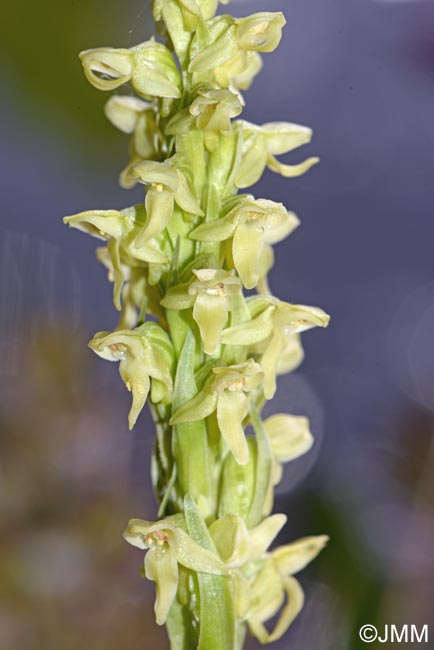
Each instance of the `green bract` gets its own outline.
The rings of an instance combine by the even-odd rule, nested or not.
[[[315,442],[306,417],[280,413],[263,420],[261,412],[265,402],[274,396],[278,375],[295,370],[304,358],[300,334],[310,328],[328,326],[329,316],[319,308],[285,302],[271,295],[267,278],[274,262],[273,245],[287,238],[301,223],[282,203],[237,192],[255,184],[267,168],[289,178],[301,175],[319,161],[314,156],[297,165],[284,164],[277,157],[309,143],[313,134],[309,128],[281,121],[257,125],[239,119],[245,103],[241,91],[247,90],[262,67],[262,56],[278,47],[286,20],[281,13],[263,12],[240,18],[217,13],[219,0],[153,0],[152,11],[162,42],[152,39],[129,49],[104,47],[87,50],[80,55],[86,77],[98,90],[111,91],[127,85],[107,100],[104,111],[109,121],[128,137],[129,158],[119,178],[122,187],[144,186],[144,202],[119,210],[87,210],[65,218],[65,223],[104,242],[96,251],[113,285],[113,300],[121,318],[115,331],[97,333],[88,345],[101,358],[119,362],[119,372],[133,399],[127,422],[132,429],[147,399],[156,429],[151,478],[159,504],[158,521],[130,520],[123,537],[132,545],[146,551],[143,575],[156,584],[156,623],[166,625],[173,650],[241,650],[247,629],[263,644],[281,638],[304,604],[303,591],[293,575],[315,558],[328,539],[320,535],[271,549],[286,520],[285,515],[273,514],[274,488],[282,478],[284,464],[308,452]],[[271,631],[266,627],[273,618],[277,621]]]

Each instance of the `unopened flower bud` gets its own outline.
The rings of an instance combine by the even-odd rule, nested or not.
[[[286,22],[285,18],[282,13],[261,12],[248,17],[237,20],[237,37],[239,45],[242,49],[260,52],[271,52],[277,48],[282,36],[282,29]]]

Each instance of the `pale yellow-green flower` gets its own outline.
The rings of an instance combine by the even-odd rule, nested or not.
[[[118,49],[106,47],[83,51],[80,55],[85,74],[90,83],[100,90],[107,91],[113,90],[130,81],[134,89],[138,94],[146,99],[155,97],[164,98],[179,98],[181,94],[182,80],[170,49],[152,39],[130,49]]]
[[[165,322],[164,314],[159,303],[160,298],[157,288],[150,285],[145,276],[144,265],[128,264],[124,262],[120,264],[122,288],[119,296],[121,304],[120,307],[121,315],[116,330],[131,329],[135,328],[138,322],[138,317],[146,311],[150,314],[158,318],[160,323]],[[117,291],[115,282],[119,282],[118,273],[114,268],[112,256],[107,246],[96,248],[96,256],[98,260],[107,270],[107,276],[109,281],[114,283],[115,292],[115,301],[117,298]],[[164,266],[150,263],[147,266],[154,269],[158,266]],[[120,308],[115,304],[118,309]]]
[[[239,619],[247,622],[252,633],[263,643],[269,643],[278,639],[284,634],[302,608],[304,597],[299,583],[292,576],[301,570],[318,555],[328,541],[327,536],[308,537],[278,548],[270,552],[269,548],[286,522],[286,515],[276,514],[266,518],[258,525],[248,531],[243,519],[237,515],[227,514],[211,524],[209,530],[221,558],[231,570],[231,579],[233,584],[234,602]],[[265,623],[281,611],[273,632],[268,632]]]
[[[294,361],[288,353],[288,336],[291,344],[295,341],[291,339],[294,335],[315,327],[327,327],[330,317],[321,309],[314,307],[290,304],[279,300],[271,296],[256,296],[247,300],[252,319],[248,322],[226,329],[222,334],[221,343],[232,345],[255,346],[265,341],[266,343],[262,348],[260,356],[260,362],[264,372],[264,394],[267,399],[272,399],[276,389],[276,377],[283,354],[287,365]],[[298,362],[296,346],[295,358]]]
[[[228,319],[229,312],[231,308],[231,300],[233,296],[240,293],[241,287],[239,279],[230,272],[213,269],[193,270],[194,278],[191,282],[170,288],[161,302],[162,306],[168,309],[184,310],[193,307],[193,317],[199,328],[204,347],[204,351],[208,354],[214,354],[220,342],[220,335]]]
[[[219,144],[218,133],[227,134],[231,131],[231,119],[239,115],[242,110],[240,95],[226,89],[212,89],[205,87],[198,90],[197,95],[189,107],[184,109],[175,115],[168,123],[165,128],[166,135],[185,134],[196,128],[204,132],[205,143],[209,151],[215,150]]]
[[[328,540],[326,536],[306,538],[276,549],[266,556],[258,572],[247,578],[246,586],[251,597],[244,618],[248,623],[250,631],[262,643],[270,643],[281,638],[301,610],[304,602],[304,596],[300,585],[293,575],[305,567],[309,562],[313,560],[324,547]],[[273,632],[270,633],[265,626],[266,622],[277,615],[281,611]]]
[[[229,568],[240,568],[251,562],[255,562],[263,558],[266,554],[267,550],[285,524],[287,517],[282,514],[276,514],[263,520],[260,524],[253,528],[248,530],[244,521],[240,516],[228,513],[212,523],[209,529],[220,556]]]
[[[196,74],[202,74],[207,71],[211,73],[215,69],[222,66],[235,57],[239,50],[259,52],[272,52],[280,42],[283,27],[286,22],[282,13],[263,12],[244,18],[236,19],[227,15],[219,16],[207,22],[209,44],[205,47],[201,46],[201,40],[197,39],[193,41],[189,71]]]
[[[222,89],[212,90],[199,90],[198,95],[191,105],[189,109],[190,114],[196,118],[196,124],[197,128],[207,131],[219,131],[224,133],[231,131],[231,118],[238,116],[242,110],[242,106],[237,95],[228,90]]]
[[[274,51],[280,42],[282,34],[282,29],[286,22],[285,18],[281,12],[274,13],[268,12],[257,13],[245,18],[236,19],[237,30],[236,37],[240,48],[250,51],[265,52],[270,52]]]
[[[226,367],[214,367],[212,372],[204,387],[197,395],[174,412],[170,424],[177,424],[202,420],[216,411],[217,419],[221,434],[223,438],[239,464],[247,464],[249,457],[249,451],[243,427],[243,421],[248,413],[248,394],[261,386],[263,379],[263,372],[261,366],[253,361],[253,359],[243,363]]]
[[[214,77],[219,85],[224,88],[228,88],[236,90],[247,90],[251,85],[255,76],[259,73],[262,68],[262,60],[260,55],[254,51],[248,51],[240,49],[236,52],[234,56],[223,64],[215,68],[214,73]]]
[[[278,161],[276,156],[288,152],[310,142],[312,135],[311,129],[299,125],[283,122],[274,122],[258,126],[243,120],[239,120],[235,123],[243,134],[243,156],[236,177],[236,187],[245,188],[255,184],[261,177],[266,167],[286,177],[295,177],[303,174],[320,160],[316,157],[312,157],[297,165],[286,165]]]
[[[174,355],[170,339],[160,326],[150,321],[133,330],[124,330],[113,332],[103,332],[97,333],[89,344],[92,350],[102,358],[112,361],[119,361],[119,372],[127,388],[132,394],[132,404],[129,415],[129,425],[131,430],[142,410],[151,389],[151,400],[155,403],[161,402],[170,403],[173,387],[173,381],[172,377],[174,362]]]
[[[163,163],[152,161],[143,161],[134,165],[131,172],[138,181],[148,186],[145,201],[147,219],[144,227],[137,237],[135,244],[137,248],[141,247],[145,242],[161,233],[167,226],[173,214],[175,203],[184,211],[193,215],[203,215],[201,208],[191,191],[184,173],[169,161]]]
[[[126,49],[117,49],[109,47],[102,47],[83,51],[80,55],[86,77],[91,84],[99,90],[108,91],[113,90],[126,83],[130,80],[132,71],[132,57],[130,51]]]
[[[131,519],[124,533],[124,538],[132,545],[147,551],[145,556],[144,571],[147,578],[156,583],[156,592],[155,611],[157,624],[162,625],[166,622],[167,616],[175,598],[178,587],[178,564],[199,573],[206,573],[218,575],[227,575],[228,569],[218,556],[194,542],[184,529],[182,515],[176,515],[157,522],[149,522],[139,519]]]
[[[245,196],[237,201],[234,207],[223,217],[215,221],[205,223],[197,227],[191,234],[192,238],[199,241],[219,241],[232,240],[231,253],[234,267],[237,271],[244,286],[248,289],[255,288],[263,273],[268,270],[267,258],[269,246],[285,238],[299,225],[299,221],[295,214],[287,211],[283,205],[266,199],[255,199],[251,196]]]
[[[135,131],[140,116],[146,111],[151,110],[155,115],[155,108],[153,104],[133,96],[119,95],[113,95],[106,103],[104,109],[105,115],[114,126],[124,133],[131,134]]]
[[[121,211],[111,210],[96,210],[83,212],[64,218],[64,222],[72,227],[108,242],[107,249],[110,259],[111,278],[114,283],[114,303],[117,309],[121,310],[121,296],[123,287],[130,275],[130,267],[139,267],[143,268],[148,265],[154,265],[162,267],[167,264],[168,258],[164,251],[163,240],[150,239],[144,242],[139,249],[134,246],[135,240],[144,227],[147,220],[146,209],[144,205],[136,205]]]
[[[250,602],[245,616],[251,633],[264,645],[279,640],[288,629],[302,609],[304,602],[304,594],[298,581],[290,576],[282,578],[271,560],[265,563],[253,581],[248,581],[245,588],[250,589]],[[265,625],[266,622],[280,614],[272,632],[268,631]]]

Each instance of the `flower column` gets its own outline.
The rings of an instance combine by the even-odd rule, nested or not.
[[[314,326],[326,327],[329,318],[321,309],[282,302],[269,293],[267,275],[273,264],[273,244],[285,238],[300,224],[296,216],[278,203],[238,192],[257,182],[266,167],[288,178],[302,174],[318,161],[315,157],[292,167],[275,158],[310,141],[311,130],[294,124],[274,123],[258,126],[237,119],[245,103],[240,91],[246,90],[261,67],[260,52],[271,52],[279,43],[285,19],[281,13],[261,13],[238,20],[228,15],[215,16],[217,0],[154,0],[153,14],[166,45],[152,39],[130,49],[97,48],[80,54],[87,79],[100,90],[109,91],[129,83],[136,96],[122,94],[111,97],[106,106],[107,119],[130,136],[130,159],[119,180],[126,189],[140,182],[146,187],[144,203],[121,210],[92,210],[64,218],[67,223],[106,242],[96,253],[114,285],[114,304],[122,314],[116,331],[98,333],[89,345],[100,357],[118,362],[121,376],[133,399],[128,422],[132,429],[147,399],[157,428],[151,474],[159,504],[159,521],[131,520],[124,534],[128,542],[147,551],[143,573],[156,584],[156,623],[167,624],[172,649],[235,650],[242,647],[246,628],[264,644],[281,637],[303,605],[303,593],[293,575],[315,557],[327,541],[325,537],[308,538],[270,552],[269,547],[286,521],[284,515],[272,515],[273,489],[281,477],[283,464],[310,450],[313,440],[307,419],[281,413],[263,422],[260,414],[264,403],[275,395],[276,375],[293,370],[303,359],[299,333]],[[268,631],[264,623],[281,612],[274,630]],[[259,292],[246,299],[242,288]]]

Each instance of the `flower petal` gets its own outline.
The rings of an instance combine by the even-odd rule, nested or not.
[[[284,333],[276,328],[261,358],[261,365],[264,371],[264,394],[267,400],[271,399],[274,395],[276,391],[276,375],[280,357],[285,347],[286,341]]]
[[[297,177],[303,175],[319,162],[319,157],[312,157],[297,165],[292,165],[284,164],[279,161],[273,156],[269,155],[267,159],[267,165],[270,170],[283,176],[283,177],[290,178]]]
[[[261,256],[264,244],[264,235],[263,228],[258,224],[254,222],[250,223],[240,223],[237,227],[233,238],[232,251],[234,263],[236,269],[244,286],[248,289],[253,289],[257,284],[259,277],[258,260]]]
[[[141,359],[124,359],[120,361],[119,370],[121,376],[127,388],[132,394],[132,404],[128,415],[129,429],[131,430],[134,426],[140,413],[146,402],[150,387],[150,383],[149,372]]]
[[[249,557],[249,561],[253,561],[261,559],[266,552],[273,541],[285,524],[287,520],[286,514],[275,514],[263,520],[260,524],[253,528],[250,532]]]
[[[174,207],[174,195],[171,191],[165,190],[159,190],[151,188],[147,192],[145,201],[147,216],[147,220],[144,228],[135,241],[135,245],[138,249],[144,243],[160,234],[165,229],[173,215]]]
[[[245,394],[240,391],[223,390],[219,392],[217,406],[217,419],[222,436],[237,461],[240,465],[244,465],[248,463],[249,457],[249,450],[242,423],[248,412],[247,398]]]
[[[301,342],[301,337],[297,334],[287,333],[286,338],[285,345],[278,362],[277,371],[279,375],[291,372],[301,365],[304,359],[304,351]]]
[[[261,12],[237,20],[237,36],[238,42],[241,48],[249,51],[266,52],[271,52],[275,50],[281,40],[282,34],[282,29],[286,22],[284,15],[280,12],[273,13],[271,12]]]
[[[225,329],[222,334],[221,339],[221,343],[229,345],[237,345],[250,346],[265,340],[272,334],[273,326],[272,316],[276,307],[270,306],[261,314],[257,317],[247,322]]]
[[[184,283],[170,288],[164,297],[161,301],[162,306],[167,309],[178,310],[182,310],[190,308],[194,303],[194,296],[190,294],[188,290],[190,283]]]
[[[86,78],[95,87],[100,90],[109,91],[119,87],[130,80],[132,69],[132,62],[133,58],[131,53],[128,49],[103,48],[95,48],[81,52],[79,56],[83,66]]]
[[[168,48],[152,39],[135,47],[131,51],[133,58],[133,63],[131,75],[132,84],[135,90],[140,94],[146,97],[177,98],[181,97],[181,77],[172,54]]]
[[[295,459],[309,451],[313,445],[314,439],[309,428],[309,421],[307,418],[283,414],[277,414],[265,420],[264,425],[269,437],[270,444],[273,454],[277,461],[282,462],[288,462]]]
[[[326,536],[311,536],[296,541],[291,544],[280,547],[272,552],[273,561],[280,574],[283,576],[293,575],[301,570],[315,558],[325,546],[330,539]]]
[[[237,173],[235,181],[236,187],[240,189],[250,187],[259,181],[267,165],[268,154],[265,140],[261,134],[249,138],[245,144],[245,148],[239,169]]]
[[[267,224],[264,235],[265,242],[269,244],[275,244],[281,241],[291,234],[300,224],[298,217],[292,212],[287,212],[284,218],[280,219],[278,223],[276,219],[271,227]]]
[[[308,330],[314,327],[327,327],[330,321],[330,316],[320,308],[310,306],[287,303],[280,301],[278,302],[274,318],[276,326],[286,328],[286,331],[294,333],[300,333]]]
[[[204,214],[200,207],[200,206],[190,189],[185,175],[178,170],[178,179],[179,183],[175,195],[175,200],[181,209],[190,214],[201,216]]]
[[[64,217],[63,221],[70,226],[100,239],[105,240],[112,238],[118,239],[127,233],[133,227],[133,223],[120,212],[116,210],[90,210],[70,216]]]
[[[276,641],[282,637],[298,615],[303,607],[304,603],[304,595],[300,585],[296,579],[288,577],[284,579],[283,584],[287,599],[287,602],[282,611],[273,632],[269,633],[263,623],[254,618],[249,620],[249,626],[252,633],[261,643],[266,644]]]
[[[210,355],[214,354],[220,342],[221,333],[228,318],[228,300],[227,296],[209,295],[205,292],[198,295],[194,303],[193,313],[193,317],[199,327],[200,333],[203,343],[205,353]]]
[[[287,153],[301,146],[310,142],[312,138],[312,129],[296,124],[281,122],[272,122],[264,124],[260,127],[266,141],[268,153],[275,156]]]
[[[147,578],[156,583],[156,596],[155,607],[156,621],[158,625],[163,625],[166,621],[169,611],[176,596],[178,585],[178,565],[175,552],[171,547],[164,547],[160,548],[156,547],[149,550],[145,557],[145,573]]]
[[[114,95],[106,102],[104,109],[105,115],[114,126],[124,133],[132,134],[136,127],[140,114],[146,110],[152,108],[152,104],[144,101],[136,97],[128,96],[122,96]]]
[[[236,230],[236,224],[231,218],[224,218],[202,224],[193,230],[191,234],[192,239],[199,241],[209,241],[213,242],[224,241],[230,238]]]

